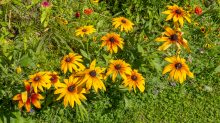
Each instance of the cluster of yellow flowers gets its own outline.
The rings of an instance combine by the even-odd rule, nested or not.
[[[194,78],[194,77],[193,73],[191,73],[188,67],[185,63],[185,59],[179,57],[180,51],[181,50],[180,45],[182,45],[187,51],[191,52],[187,44],[187,40],[180,36],[185,33],[183,32],[182,32],[178,25],[178,20],[182,28],[184,22],[183,19],[184,17],[190,24],[191,22],[191,21],[188,14],[186,12],[182,7],[179,7],[175,4],[172,6],[169,5],[167,6],[169,10],[163,12],[161,13],[168,14],[169,14],[166,19],[166,21],[167,21],[173,18],[174,26],[175,24],[175,28],[174,30],[168,26],[164,26],[166,32],[163,32],[160,37],[155,40],[155,42],[162,41],[167,41],[161,46],[160,46],[158,50],[163,51],[165,50],[173,44],[175,44],[178,48],[177,52],[178,56],[176,57],[174,56],[170,58],[165,58],[165,60],[171,63],[172,64],[170,64],[164,68],[162,74],[164,74],[170,71],[171,71],[169,75],[169,80],[171,80],[174,76],[174,80],[177,82],[179,78],[180,83],[181,83],[186,80],[186,75],[187,75],[192,78]],[[194,24],[197,25],[197,24],[198,23]]]

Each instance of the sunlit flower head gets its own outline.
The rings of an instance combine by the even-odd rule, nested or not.
[[[66,20],[62,20],[62,24],[64,25],[68,24],[68,21]]]
[[[76,71],[84,70],[85,68],[86,67],[82,64],[78,62],[83,62],[82,57],[83,56],[76,54],[78,53],[69,53],[68,55],[64,56],[62,61],[61,62],[61,71],[65,71],[64,72],[65,75],[67,71],[67,68],[71,73],[73,72],[72,69],[74,69]]]
[[[101,80],[102,78],[103,80],[103,76],[101,75],[105,70],[106,68],[95,67],[96,65],[96,60],[92,60],[94,61],[92,62],[89,69],[86,69],[80,72],[76,73],[76,76],[84,76],[84,77],[80,84],[84,84],[85,82],[87,90],[89,90],[91,87],[92,85],[93,87],[96,93],[97,91],[98,93],[98,89],[104,89],[106,92],[106,88],[104,84]]]
[[[128,86],[129,84],[129,92],[133,86],[135,92],[136,94],[136,85],[142,93],[143,91],[144,93],[145,87],[145,77],[144,79],[140,73],[138,73],[138,70],[133,70],[135,71],[131,71],[131,75],[126,75],[126,79],[121,83],[124,84],[124,88]]]
[[[164,26],[164,27],[166,31],[167,32],[163,32],[161,35],[161,37],[160,37],[155,40],[155,42],[162,41],[166,41],[163,45],[158,48],[158,50],[163,51],[170,47],[173,43],[174,44],[178,47],[178,53],[181,50],[180,45],[181,45],[185,48],[186,48],[187,51],[191,52],[191,51],[188,46],[187,44],[187,40],[180,36],[184,33],[178,28],[178,24],[176,23],[177,25],[175,29],[174,30],[172,29],[168,26]],[[168,37],[163,36],[165,35]]]
[[[202,33],[206,32],[205,31],[205,27],[201,26],[203,27],[200,28]]]
[[[171,71],[169,75],[169,82],[174,76],[174,80],[177,82],[179,78],[180,84],[182,84],[186,79],[186,75],[187,75],[192,78],[194,78],[194,77],[193,73],[191,73],[188,67],[185,62],[185,59],[181,58],[178,56],[176,57],[174,56],[170,58],[166,57],[165,60],[171,63],[172,64],[170,64],[164,68],[162,74],[164,74],[170,71]]]
[[[18,74],[21,73],[21,67],[20,66],[16,68],[16,71]]]
[[[212,47],[211,46],[210,44],[206,44],[207,49],[208,47]]]
[[[49,7],[50,5],[51,4],[46,1],[43,1],[42,4],[44,7]]]
[[[166,19],[166,21],[167,21],[173,18],[174,23],[175,22],[179,21],[179,22],[182,28],[184,22],[183,17],[190,23],[191,23],[191,21],[189,17],[188,17],[186,12],[184,11],[182,7],[178,7],[175,3],[173,6],[169,5],[165,6],[168,7],[169,10],[162,12],[164,14],[169,14]]]
[[[37,94],[35,94],[33,90],[31,92],[31,87],[29,83],[26,81],[24,81],[25,86],[26,90],[25,92],[20,93],[13,97],[13,100],[19,100],[19,102],[18,107],[20,108],[24,106],[25,105],[27,112],[30,112],[31,108],[31,102],[35,107],[40,108],[41,108],[41,105],[39,101],[37,100],[40,99],[45,99],[41,96],[43,95]]]
[[[100,1],[98,0],[93,0],[92,4],[93,3],[96,3],[94,2],[98,3]]]
[[[133,31],[133,28],[134,24],[130,21],[127,19],[123,17],[118,17],[120,18],[113,18],[113,24],[111,25],[115,25],[115,29],[117,29],[119,26],[120,30],[121,31],[125,30],[126,32],[131,31]]]
[[[198,15],[200,15],[202,13],[202,9],[200,7],[196,7],[195,9],[195,13]]]
[[[187,14],[190,18],[193,13],[195,11],[193,9],[189,9],[191,10],[187,11]]]
[[[198,26],[200,24],[198,23],[194,23],[195,26]]]
[[[84,35],[84,34],[87,35],[89,35],[95,32],[96,29],[92,28],[95,26],[91,25],[89,26],[80,27],[78,30],[75,31],[76,35],[76,36],[81,35],[82,38]]]
[[[47,72],[39,72],[33,75],[32,75],[27,76],[30,78],[28,82],[32,82],[31,85],[34,89],[34,92],[37,93],[37,88],[38,88],[42,91],[43,91],[43,87],[46,87],[46,84],[49,83],[50,83],[50,77],[45,73]]]
[[[105,38],[105,36],[104,36],[100,39],[105,41],[102,42],[101,48],[105,45],[107,45],[107,51],[111,50],[110,51],[111,55],[113,51],[116,53],[117,53],[118,49],[119,46],[123,51],[123,45],[121,44],[125,44],[124,43],[122,38],[120,38],[120,35],[115,33],[110,33],[112,34],[107,33]]]
[[[149,38],[145,35],[143,35],[143,39],[147,39]]]
[[[88,8],[90,9],[85,9],[84,12],[85,14],[90,15],[92,13],[92,9]]]
[[[122,60],[111,60],[113,59],[109,60],[111,63],[108,67],[107,73],[106,76],[108,76],[113,73],[113,77],[112,78],[113,82],[115,82],[116,77],[118,73],[119,72],[123,79],[126,79],[126,74],[131,75],[131,71],[132,71],[130,67],[130,64],[127,63]]]
[[[52,84],[53,86],[54,84],[54,86],[57,90],[58,86],[57,87],[58,83],[60,83],[60,80],[58,80],[62,78],[58,76],[57,73],[58,72],[52,72],[54,73],[48,72],[47,71],[47,75],[50,76],[50,83],[47,84],[47,89],[50,89]]]
[[[87,100],[87,98],[83,95],[84,93],[88,94],[89,92],[89,91],[83,88],[81,87],[83,86],[79,86],[76,84],[77,80],[78,79],[64,79],[65,84],[63,83],[59,83],[58,85],[59,89],[57,89],[54,93],[54,94],[58,94],[60,93],[59,97],[55,100],[60,100],[63,96],[64,98],[64,105],[66,108],[69,102],[71,106],[73,109],[75,101],[78,105],[81,105],[81,103],[80,99]]]

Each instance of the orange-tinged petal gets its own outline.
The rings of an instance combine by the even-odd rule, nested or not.
[[[38,108],[41,108],[41,105],[39,101],[35,98],[31,97],[31,101],[34,106]]]
[[[93,60],[90,66],[90,69],[94,70],[95,68],[96,63],[96,59],[94,60]]]
[[[21,93],[20,93],[16,95],[15,95],[12,100],[20,100],[21,98]]]
[[[165,67],[162,73],[162,75],[172,70],[173,68],[174,70],[174,65],[173,64],[169,64],[169,65]]]
[[[172,10],[168,10],[161,13],[165,14],[171,14]]]
[[[30,112],[31,106],[30,99],[28,98],[26,103],[25,104],[25,105],[27,112]]]
[[[22,100],[19,100],[18,107],[20,108],[24,106],[24,102],[23,104]]]

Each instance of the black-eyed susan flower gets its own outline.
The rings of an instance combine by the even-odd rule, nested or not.
[[[50,77],[45,73],[47,72],[39,72],[33,75],[32,75],[27,76],[30,78],[28,82],[32,82],[31,85],[34,89],[34,92],[37,93],[37,88],[38,88],[42,91],[43,91],[43,87],[46,87],[46,84],[49,83],[50,83]]]
[[[78,79],[64,79],[65,84],[63,83],[59,83],[58,85],[59,89],[57,89],[54,93],[54,94],[58,94],[60,93],[59,97],[55,100],[60,100],[63,96],[64,98],[64,105],[66,108],[69,102],[70,104],[73,109],[75,101],[78,105],[81,105],[81,103],[80,99],[87,100],[87,98],[83,95],[84,93],[88,94],[89,92],[89,91],[76,84],[77,80]]]
[[[182,7],[178,7],[175,3],[173,6],[169,5],[165,6],[168,7],[169,10],[162,12],[164,14],[169,14],[166,19],[166,21],[167,21],[173,18],[174,23],[175,22],[179,21],[179,22],[182,28],[184,21],[183,20],[183,16],[190,24],[191,22],[191,21],[189,17],[188,17],[186,13],[183,9]]]
[[[113,50],[116,54],[118,50],[118,46],[117,48],[118,45],[123,51],[123,45],[121,44],[125,44],[124,43],[122,38],[120,38],[120,35],[115,33],[110,33],[112,34],[107,33],[105,38],[105,36],[104,36],[100,39],[105,41],[102,42],[101,48],[105,45],[107,45],[107,51],[111,50],[110,51],[111,55]]]
[[[192,15],[194,10],[193,9],[189,9],[191,10],[187,11],[187,14],[190,18],[191,16]]]
[[[106,68],[95,67],[96,63],[96,60],[93,60],[91,64],[89,69],[86,69],[80,72],[76,73],[76,76],[84,76],[83,80],[80,83],[80,85],[85,83],[86,85],[87,90],[89,90],[91,87],[92,85],[94,89],[97,93],[98,91],[98,89],[104,89],[106,92],[106,88],[104,84],[101,80],[102,79],[103,79],[102,75],[100,74],[104,72]]]
[[[62,20],[62,24],[64,25],[68,24],[68,21],[66,20]]]
[[[16,71],[18,74],[21,73],[21,67],[20,66],[16,68]]]
[[[126,75],[126,79],[121,83],[124,84],[124,88],[128,86],[129,84],[129,92],[133,86],[134,89],[135,94],[136,92],[136,85],[142,93],[143,91],[144,93],[145,87],[145,77],[144,79],[140,73],[138,73],[138,70],[133,70],[135,71],[131,71],[131,75]]]
[[[123,79],[126,79],[126,74],[131,75],[131,71],[132,71],[130,67],[130,64],[127,63],[122,60],[111,60],[113,59],[109,60],[111,63],[108,67],[107,73],[106,76],[108,76],[113,73],[113,77],[112,78],[113,82],[115,82],[116,77],[118,73],[119,72]]]
[[[94,33],[96,29],[92,28],[95,26],[92,25],[88,26],[81,27],[77,30],[74,32],[76,32],[76,36],[81,35],[82,38],[84,35],[85,33],[85,35],[89,35],[93,33],[93,31]]]
[[[94,42],[98,41],[97,40],[97,37],[96,36],[92,36]]]
[[[147,39],[149,38],[145,35],[143,35],[143,39]]]
[[[37,100],[40,99],[44,99],[42,95],[40,94],[35,94],[33,90],[31,92],[31,87],[29,83],[26,81],[24,81],[25,86],[26,90],[27,91],[18,94],[13,97],[13,100],[19,100],[18,107],[20,108],[24,106],[25,105],[27,112],[30,112],[31,106],[31,102],[35,107],[40,108],[41,108],[41,105],[39,101]]]
[[[200,28],[202,33],[206,32],[205,31],[205,27],[201,26],[203,27]]]
[[[200,24],[196,22],[196,23],[193,24],[196,26],[198,26]]]
[[[180,84],[182,84],[186,79],[186,75],[187,75],[192,78],[194,78],[194,77],[193,73],[191,73],[188,67],[185,62],[185,59],[181,58],[178,56],[176,57],[174,56],[170,58],[166,57],[165,60],[171,63],[172,64],[170,64],[164,68],[162,74],[164,74],[170,71],[171,71],[169,75],[169,82],[174,76],[174,80],[177,82],[179,78]]]
[[[127,19],[123,17],[118,17],[120,18],[113,18],[113,24],[111,25],[115,25],[116,30],[120,25],[120,31],[121,31],[125,30],[126,32],[134,30],[133,29],[134,24],[130,21]]]
[[[50,89],[52,84],[53,84],[56,89],[58,89],[58,84],[60,83],[59,79],[61,79],[57,74],[57,72],[52,72],[54,73],[48,72],[47,71],[48,76],[52,77],[50,79],[50,83],[47,84],[47,89]]]
[[[63,60],[61,62],[61,71],[64,71],[64,74],[66,74],[67,68],[72,74],[72,69],[74,69],[76,71],[84,70],[85,66],[82,64],[78,62],[83,62],[82,58],[81,60],[82,56],[77,54],[78,53],[69,53],[69,55],[64,56]]]
[[[167,32],[164,32],[160,35],[162,36],[158,38],[154,41],[156,42],[161,41],[166,41],[163,45],[158,48],[158,50],[163,51],[170,47],[173,43],[174,44],[178,47],[178,52],[181,50],[180,45],[181,45],[185,48],[186,48],[187,51],[191,52],[191,51],[188,46],[187,44],[187,40],[180,36],[184,33],[178,28],[178,23],[175,23],[176,26],[174,30],[172,29],[168,26],[164,26],[164,27],[166,31]],[[169,37],[164,37],[164,33],[167,36]]]
[[[206,44],[207,49],[208,47],[212,47],[211,46],[210,44]]]

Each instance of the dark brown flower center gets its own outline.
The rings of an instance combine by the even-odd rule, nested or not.
[[[119,70],[121,67],[119,64],[115,66],[115,69]]]
[[[38,81],[40,78],[38,76],[34,78],[34,81]]]
[[[71,58],[67,58],[66,61],[66,62],[70,62],[71,60]]]
[[[96,72],[97,71],[93,70],[89,73],[91,75],[89,76],[95,77],[96,76]]]
[[[86,29],[81,30],[84,32],[86,32]]]
[[[126,21],[125,20],[121,20],[122,23],[126,23]]]
[[[135,81],[137,80],[137,76],[134,75],[130,78]]]
[[[108,40],[111,42],[114,42],[115,39],[112,37]]]
[[[68,89],[68,91],[73,92],[75,90],[74,86],[69,86]]]
[[[28,92],[28,97],[30,98],[32,96],[31,92]]]
[[[204,28],[202,28],[202,31],[204,31]]]
[[[55,78],[53,75],[50,80],[52,81],[56,79]]]
[[[176,69],[178,69],[182,68],[182,64],[180,63],[176,63],[175,66]]]
[[[171,39],[172,41],[176,41],[178,38],[179,37],[175,34],[173,34],[172,36],[171,34]]]
[[[180,14],[181,14],[181,9],[180,11],[179,9],[175,11],[175,13]]]

